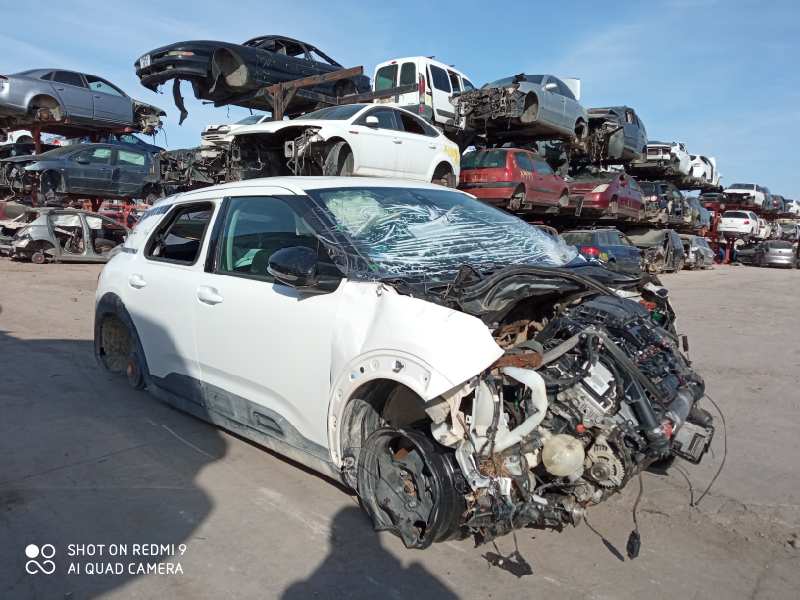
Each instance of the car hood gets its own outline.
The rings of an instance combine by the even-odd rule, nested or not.
[[[335,121],[307,119],[295,119],[293,120],[275,121],[243,126],[237,128],[231,132],[234,137],[253,134],[268,133],[274,133],[287,128],[296,127],[313,127],[322,128],[329,125],[333,122],[344,124],[348,121]]]
[[[227,42],[207,40],[192,40],[177,42],[154,49],[142,54],[142,56],[146,54],[152,55],[159,54],[172,50],[199,50],[204,51],[203,54],[211,54],[216,48],[223,47],[232,47],[240,45]],[[138,59],[136,62],[138,67]]]
[[[0,159],[0,162],[5,163],[19,163],[32,162],[38,160],[38,157],[35,155],[22,155],[20,156],[16,156]]]

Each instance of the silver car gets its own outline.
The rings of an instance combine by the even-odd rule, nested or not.
[[[53,133],[78,129],[91,130],[118,128],[132,128],[148,134],[154,133],[161,125],[160,117],[166,114],[162,109],[133,99],[116,86],[104,79],[93,75],[58,69],[34,69],[10,75],[0,75],[0,129],[13,129],[26,128],[35,123],[48,123]]]
[[[540,75],[520,74],[485,84],[479,89],[463,93],[452,100],[463,127],[483,133],[496,140],[513,137],[516,141],[523,137],[539,140],[558,139],[574,142],[583,142],[588,132],[588,118],[586,110],[579,102],[579,81],[570,79],[570,85],[552,75]]]
[[[692,270],[697,269],[705,269],[710,268],[714,265],[715,254],[708,244],[707,239],[694,235],[684,234],[680,236],[684,246],[685,258],[684,268]]]

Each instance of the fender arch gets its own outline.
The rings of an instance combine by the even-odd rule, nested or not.
[[[328,444],[332,462],[340,467],[342,463],[342,430],[346,407],[362,393],[383,387],[387,389],[397,386],[405,388],[415,395],[420,401],[420,407],[463,382],[451,382],[425,362],[414,356],[401,351],[389,350],[378,350],[361,355],[354,359],[344,367],[334,383],[329,401],[327,422]]]

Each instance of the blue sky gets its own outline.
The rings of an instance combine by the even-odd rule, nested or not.
[[[163,95],[154,94],[137,83],[132,62],[146,51],[171,42],[193,39],[240,41],[262,34],[284,34],[311,42],[346,66],[363,65],[370,76],[376,63],[398,56],[432,55],[465,71],[476,84],[523,71],[582,78],[584,107],[620,104],[633,105],[645,123],[651,139],[684,141],[693,153],[716,155],[724,182],[745,181],[766,185],[774,192],[800,200],[800,178],[796,165],[800,135],[800,36],[800,5],[792,1],[763,2],[669,0],[642,2],[527,2],[505,3],[462,1],[374,3],[345,1],[301,2],[192,0],[179,2],[74,0],[49,4],[45,12],[38,3],[0,0],[9,6],[0,35],[0,73],[39,67],[65,67],[101,75],[123,87],[129,94],[167,109],[166,128],[155,141],[170,148],[196,146],[201,129],[209,123],[241,118],[247,111],[237,107],[212,108],[194,99],[187,83],[184,88],[189,117],[180,127],[168,84]]]

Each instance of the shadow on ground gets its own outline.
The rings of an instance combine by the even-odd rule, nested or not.
[[[122,378],[107,374],[94,363],[92,342],[69,340],[22,340],[0,331],[2,382],[0,389],[0,506],[0,598],[97,598],[137,577],[135,565],[180,560],[168,552],[150,556],[132,556],[133,544],[185,544],[213,509],[210,498],[195,482],[196,476],[208,464],[225,456],[227,446],[219,430],[164,405],[148,394],[131,390]],[[28,544],[53,544],[55,573],[27,573],[25,549]],[[86,575],[90,563],[121,563],[123,573],[111,575]],[[70,544],[105,544],[103,555],[69,556]],[[109,556],[109,544],[128,544],[127,555]],[[81,566],[80,574],[69,572],[71,564]]]

